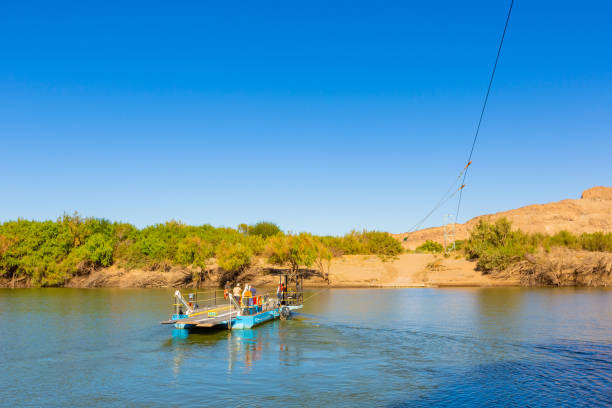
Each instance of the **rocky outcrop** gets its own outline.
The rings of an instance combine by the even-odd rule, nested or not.
[[[612,201],[612,188],[608,187],[600,186],[596,186],[583,192],[581,197],[582,199]]]
[[[529,233],[539,233],[554,234],[562,230],[566,230],[575,234],[588,233],[600,231],[605,233],[612,232],[612,187],[597,186],[584,191],[580,199],[568,199],[552,203],[531,205],[512,210],[479,216],[474,218],[463,224],[455,225],[457,241],[468,238],[470,230],[482,219],[493,221],[504,217],[511,221],[514,227]],[[442,243],[444,238],[444,227],[435,227],[417,231],[410,233],[394,234],[396,238],[400,240],[406,248],[413,249],[420,245],[428,239]]]

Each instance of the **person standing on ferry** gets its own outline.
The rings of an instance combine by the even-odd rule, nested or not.
[[[240,304],[241,297],[242,291],[242,287],[241,289],[240,284],[239,282],[233,290],[233,296],[239,306]]]
[[[245,284],[245,288],[243,291],[242,295],[243,301],[243,305],[247,307],[246,308],[248,314],[251,314],[252,299],[252,295],[250,290],[250,286],[249,284]]]
[[[284,285],[281,283],[280,283],[277,290],[277,296],[279,305],[283,304],[284,296]]]
[[[256,293],[256,289],[250,285],[249,284],[249,289],[251,293],[252,299],[252,304],[255,308],[255,312],[258,312],[259,310],[257,306],[258,305]]]

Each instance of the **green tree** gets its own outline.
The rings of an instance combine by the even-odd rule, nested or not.
[[[179,263],[185,265],[193,265],[198,267],[203,270],[206,270],[209,260],[214,256],[214,249],[211,244],[204,241],[200,238],[196,236],[189,236],[182,239],[178,245],[175,259]]]
[[[263,237],[261,238],[266,238],[277,235],[282,233],[282,232],[279,226],[271,222],[259,222],[254,225],[248,227],[248,235],[255,235]]]
[[[251,266],[253,254],[249,247],[241,243],[231,244],[222,243],[217,250],[217,259],[219,267],[228,272],[238,273],[242,272]]]
[[[86,257],[96,266],[110,266],[113,262],[113,254],[114,246],[111,238],[106,236],[101,233],[95,233],[86,240],[84,246],[86,250]]]
[[[220,285],[224,287],[227,282],[234,284],[238,277],[251,266],[253,259],[253,252],[249,247],[241,243],[230,244],[226,243],[222,243],[217,249],[217,259],[219,267],[223,270],[219,280]]]
[[[532,238],[520,230],[512,231],[510,222],[507,219],[503,218],[498,220],[493,224],[486,221],[482,220],[474,227],[466,244],[466,252],[469,259],[477,259],[477,267],[485,272],[489,272],[495,270],[503,270],[512,263],[521,260],[526,254],[535,251],[535,246]]]
[[[330,273],[333,256],[331,249],[327,247],[324,243],[317,239],[314,244],[315,244],[315,256],[314,263],[319,272],[324,279],[329,285],[330,279]]]
[[[402,253],[403,249],[400,242],[388,233],[379,231],[364,231],[361,235],[364,245],[369,253],[378,255],[384,259],[397,256]]]
[[[296,274],[301,266],[309,267],[313,265],[317,255],[316,249],[312,235],[306,233],[302,233],[298,235],[280,235],[272,237],[268,240],[268,245],[266,251],[269,262],[275,265],[284,266],[289,266],[292,275]]]

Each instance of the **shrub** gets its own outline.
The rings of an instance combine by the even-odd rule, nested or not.
[[[430,262],[425,266],[425,269],[429,271],[441,271],[447,268],[443,265],[443,263],[442,259],[437,258]]]
[[[315,250],[315,256],[314,263],[315,267],[319,270],[321,277],[325,279],[328,284],[330,283],[330,273],[333,256],[333,252],[319,239],[314,242]]]
[[[415,251],[421,253],[441,253],[445,250],[444,249],[443,245],[437,242],[429,240],[426,240],[423,244],[416,248]]]
[[[87,259],[97,266],[110,266],[113,261],[113,255],[114,245],[110,237],[105,236],[101,233],[95,233],[86,240],[84,246],[86,250],[86,255]]]
[[[284,266],[289,266],[292,273],[296,273],[301,266],[309,267],[313,265],[317,256],[317,252],[312,235],[304,233],[297,235],[280,235],[270,238],[266,250],[267,257],[269,262],[275,265]]]
[[[550,237],[549,244],[555,246],[562,246],[572,248],[578,247],[578,238],[574,235],[567,231],[563,230]]]
[[[265,239],[266,238],[276,235],[281,234],[282,232],[279,226],[271,222],[259,222],[254,225],[247,228],[248,235],[256,235],[261,237]]]
[[[149,266],[179,264],[206,267],[207,260],[216,255],[222,269],[238,273],[250,266],[253,256],[264,254],[274,264],[288,266],[293,270],[314,265],[322,272],[329,273],[330,258],[346,254],[377,255],[384,259],[403,253],[402,244],[388,233],[376,231],[353,231],[343,236],[318,237],[307,234],[285,236],[275,223],[263,222],[251,226],[241,225],[238,230],[230,228],[216,228],[210,225],[190,226],[174,221],[138,229],[127,223],[113,223],[104,219],[82,217],[76,214],[64,215],[55,221],[10,221],[0,224],[0,277],[25,276],[33,283],[43,285],[60,285],[75,274],[89,273],[93,268],[109,266],[116,262],[129,269]],[[612,251],[612,234],[597,232],[576,236],[564,230],[552,236],[541,234],[526,234],[520,231],[512,231],[510,223],[502,218],[493,224],[483,221],[474,228],[469,239],[463,245],[467,258],[478,260],[478,267],[485,271],[501,269],[541,247],[561,246],[592,251]],[[429,241],[418,248],[418,252],[442,252],[442,245]],[[457,248],[461,248],[462,242],[456,241]]]
[[[235,244],[228,244],[222,243],[217,250],[217,259],[219,267],[228,272],[239,273],[247,269],[251,265],[253,253],[250,248],[245,245],[239,243]]]
[[[583,233],[580,237],[580,243],[582,248],[589,251],[593,251],[612,252],[612,233],[605,234],[601,232],[596,232],[594,233]]]
[[[342,237],[332,237],[328,236],[319,238],[321,242],[331,250],[334,256],[363,254],[361,255],[378,255],[384,259],[396,256],[403,252],[403,249],[400,242],[391,236],[389,233],[377,231],[369,231],[365,230],[361,232],[353,231]]]
[[[208,261],[214,254],[214,249],[210,243],[205,242],[200,238],[196,236],[187,236],[178,245],[175,259],[179,264],[188,265],[194,265],[199,267],[202,269],[206,269]]]
[[[478,259],[477,267],[481,270],[487,272],[504,269],[512,263],[522,259],[526,253],[532,252],[536,249],[531,239],[533,238],[519,230],[511,231],[511,224],[507,219],[503,218],[498,220],[493,224],[486,221],[482,220],[474,227],[465,248],[468,259]]]
[[[462,251],[465,245],[465,241],[463,240],[456,240],[454,243],[454,249],[457,251]]]
[[[391,236],[389,233],[377,231],[364,231],[362,234],[363,241],[368,253],[378,255],[382,257],[393,257],[402,253],[403,249],[400,242]]]

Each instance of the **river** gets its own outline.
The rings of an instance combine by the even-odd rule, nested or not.
[[[277,407],[304,406],[477,406],[493,404],[508,406],[612,406],[612,290],[598,289],[452,288],[446,289],[333,289],[314,292],[302,312],[291,320],[268,322],[254,329],[191,334],[158,323],[169,317],[172,291],[157,289],[0,289],[0,406],[143,406],[254,406]]]

